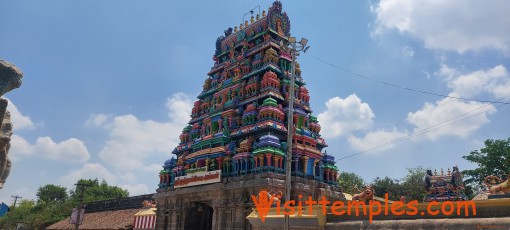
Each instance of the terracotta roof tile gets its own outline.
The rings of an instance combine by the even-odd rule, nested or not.
[[[138,209],[131,209],[112,211],[107,211],[91,213],[86,213],[82,224],[79,229],[93,230],[97,230],[102,229],[102,230],[111,229],[131,229],[133,224],[134,214],[144,209],[140,208]],[[67,218],[46,228],[50,230],[55,230],[74,229],[74,225],[69,224],[69,218]]]

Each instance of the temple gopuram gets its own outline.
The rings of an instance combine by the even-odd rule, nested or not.
[[[191,112],[191,118],[180,136],[180,143],[172,152],[175,156],[165,162],[159,176],[159,187],[155,196],[157,203],[157,229],[252,229],[251,224],[246,219],[254,206],[250,196],[257,195],[260,191],[285,192],[285,164],[287,148],[287,114],[288,110],[292,60],[291,55],[280,46],[280,41],[287,42],[291,26],[287,13],[283,12],[281,2],[275,1],[268,11],[256,16],[234,28],[225,30],[225,36],[220,36],[216,42],[216,49],[213,56],[214,64],[203,83],[203,91],[199,94]],[[309,104],[310,96],[298,64],[296,62],[295,77],[295,95],[293,119],[294,123],[292,143],[292,188],[291,199],[298,201],[310,196],[315,199],[324,196],[331,200],[345,200],[337,183],[338,170],[334,162],[334,157],[323,151],[327,144],[320,134],[321,127]]]

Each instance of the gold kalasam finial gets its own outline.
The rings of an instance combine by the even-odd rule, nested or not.
[[[256,20],[260,20],[260,15],[258,13],[256,16]]]
[[[239,28],[241,31],[244,27],[243,23],[241,23],[239,27]]]
[[[255,20],[253,15],[252,14],[250,21],[250,23],[254,23]]]
[[[235,25],[234,32],[235,34],[238,30],[238,27],[236,26]]]
[[[451,171],[450,168],[448,168],[447,173],[447,175],[451,175]]]
[[[245,27],[248,27],[249,24],[247,20],[245,22]]]
[[[265,17],[266,15],[266,13],[264,9],[262,12],[262,17]]]

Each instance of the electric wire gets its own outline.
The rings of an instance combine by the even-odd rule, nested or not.
[[[465,101],[470,101],[483,103],[500,104],[510,104],[510,102],[501,101],[481,100],[467,98],[447,95],[438,93],[415,89],[404,86],[399,85],[392,83],[378,80],[374,78],[370,77],[354,72],[331,63],[308,53],[304,53],[307,55],[323,63],[345,72],[358,77],[375,82],[381,84],[392,87],[413,92],[424,94],[431,95],[439,97],[457,99]]]
[[[364,150],[344,157],[335,160],[336,162],[352,157],[365,153],[377,150],[396,143],[416,137],[436,130],[465,120],[479,115],[494,109],[495,109],[503,106],[507,104],[500,104],[496,106],[463,118],[458,120],[455,120],[462,117],[477,110],[481,109],[494,103],[489,103],[467,112],[444,121],[431,126],[417,131],[413,133],[390,141]],[[502,100],[510,97],[510,96],[507,96],[494,102],[495,103]]]
[[[510,96],[507,96],[495,101],[487,100],[479,100],[467,98],[453,96],[436,93],[420,90],[415,89],[391,83],[382,81],[360,74],[354,72],[331,63],[310,54],[304,53],[319,61],[326,64],[355,76],[396,88],[419,93],[441,97],[446,98],[450,98],[465,101],[484,103],[484,105],[472,110],[462,114],[441,122],[420,130],[416,131],[411,134],[390,141],[341,158],[334,161],[336,162],[365,153],[377,150],[393,144],[419,136],[439,129],[462,121],[500,107],[506,105],[510,104],[510,102],[502,101],[505,99],[510,97]],[[459,119],[464,116],[475,111],[476,111],[493,104],[499,104],[499,105],[477,113],[470,116]]]

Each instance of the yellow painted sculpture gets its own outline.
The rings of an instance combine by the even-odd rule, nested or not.
[[[489,188],[489,193],[492,194],[510,194],[510,172],[507,180],[504,181],[500,178],[496,176],[487,176],[484,181],[485,185]]]
[[[266,50],[265,53],[263,60],[265,62],[269,62],[278,63],[278,55],[276,51],[272,48],[270,48]]]
[[[367,202],[371,201],[369,200],[374,200],[374,196],[375,192],[374,188],[370,185],[366,185],[361,190],[357,189],[361,192],[353,195],[352,198],[353,201],[356,200]]]

